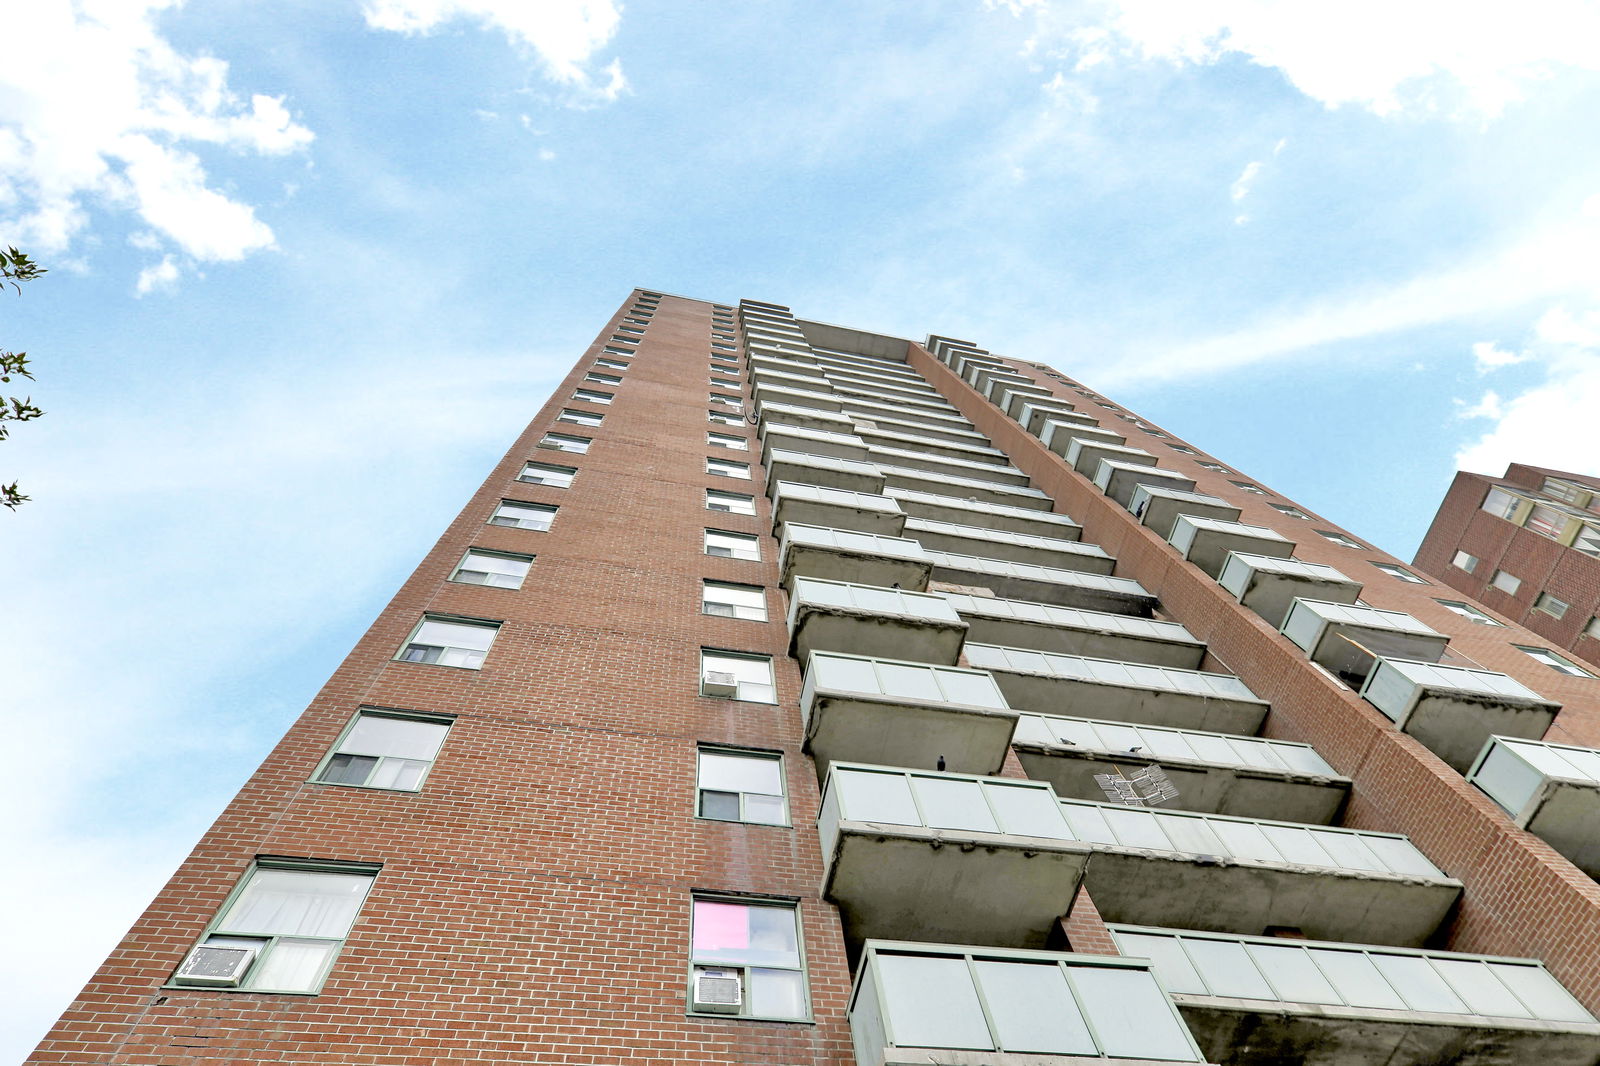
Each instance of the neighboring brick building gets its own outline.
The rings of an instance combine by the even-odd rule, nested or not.
[[[1538,634],[1543,645],[1552,645],[1600,668],[1600,477],[1512,463],[1501,478],[1459,471],[1418,551],[1415,566]]]
[[[1559,672],[1518,649],[1539,639],[1516,625],[1485,625],[1402,564],[1053,370],[936,336],[920,343],[796,319],[773,303],[727,306],[636,290],[40,1047],[32,1063],[383,1065],[484,1062],[797,1064],[1028,1061],[1593,1064],[1600,1056],[1600,866],[1587,851],[1583,746],[1600,744],[1600,680]]]

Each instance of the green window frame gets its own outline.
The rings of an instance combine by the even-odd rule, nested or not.
[[[533,555],[474,547],[467,550],[449,577],[450,582],[513,590],[520,589],[535,559]]]
[[[812,1020],[801,917],[798,899],[697,891],[691,896],[688,988],[685,1011],[691,1016],[808,1023]],[[697,978],[706,970],[738,973],[743,996],[737,1010],[697,1010],[695,995]]]
[[[713,744],[699,744],[696,753],[696,817],[712,821],[783,827],[791,826],[786,793],[786,768],[783,753],[778,751],[731,747]]]
[[[396,661],[471,670],[481,669],[502,624],[498,621],[443,614],[425,613],[395,656]],[[469,629],[483,630],[488,636],[468,633]],[[442,643],[452,639],[468,642],[455,644]]]
[[[453,716],[426,712],[368,707],[358,709],[314,771],[311,779],[319,784],[390,791],[421,791],[455,720]],[[431,729],[383,729],[385,722],[397,722]]]

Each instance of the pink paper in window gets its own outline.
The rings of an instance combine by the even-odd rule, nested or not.
[[[749,947],[749,925],[745,906],[708,902],[696,902],[694,914],[694,946],[696,950],[711,951],[733,949],[744,949]]]

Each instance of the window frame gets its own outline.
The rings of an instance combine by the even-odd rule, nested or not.
[[[1369,560],[1370,565],[1389,576],[1408,584],[1427,585],[1432,583],[1400,565],[1381,561]]]
[[[735,702],[746,702],[769,706],[779,706],[778,689],[773,657],[768,654],[702,646],[699,650],[699,677],[697,689],[700,697]],[[765,663],[767,670],[767,685],[772,691],[772,698],[768,700],[746,698],[741,691],[732,696],[718,696],[705,693],[705,677],[708,671],[707,656],[731,660],[739,660]],[[736,684],[743,684],[736,679]]]
[[[705,461],[705,471],[708,476],[715,476],[735,480],[752,480],[752,465],[718,457],[708,456]]]
[[[314,769],[307,783],[338,788],[354,788],[385,792],[416,793],[422,791],[439,759],[457,718],[451,714],[404,709],[363,706],[359,706]],[[423,770],[415,788],[401,788],[373,784],[322,780],[322,776],[337,754],[346,754],[339,749],[364,716],[441,725],[446,729],[434,756]]]
[[[592,389],[576,387],[571,400],[578,402],[587,402],[603,406],[609,406],[614,402],[615,394]]]
[[[1572,604],[1553,595],[1547,589],[1537,594],[1531,609],[1537,611],[1557,620],[1563,619],[1567,613],[1571,610]],[[1545,605],[1547,600],[1559,606],[1559,611],[1551,609]]]
[[[750,448],[750,442],[748,438],[707,430],[707,445],[725,448],[732,451],[739,451],[748,452]]]
[[[744,408],[744,401],[742,396],[731,396],[715,393],[710,393],[709,403],[721,405],[742,412]]]
[[[1596,675],[1549,648],[1512,644],[1513,647],[1556,672],[1569,676],[1596,679]]]
[[[1285,516],[1300,520],[1312,521],[1312,516],[1308,513],[1291,504],[1283,504],[1273,503],[1268,505]]]
[[[586,428],[597,428],[603,423],[604,414],[564,408],[554,420],[559,423],[582,426]]]
[[[514,552],[471,546],[466,551],[448,576],[446,580],[452,583],[458,583],[475,587],[499,589],[505,591],[517,591],[521,589],[536,558],[534,554]],[[499,585],[486,582],[458,581],[457,576],[466,562],[474,553],[525,562],[528,566],[515,586]]]
[[[556,505],[520,500],[502,498],[485,524],[499,528],[517,529],[526,532],[550,532],[560,508]],[[493,521],[500,516],[499,511],[507,506],[549,513],[549,523],[543,527],[528,526]]]
[[[709,527],[704,527],[704,534],[719,534],[736,538],[742,542],[746,540],[752,542],[754,556],[723,555],[705,550],[710,546],[708,540],[703,535],[702,544],[702,553],[711,557],[756,562],[761,562],[761,540],[759,535],[735,531],[716,529]]]
[[[578,468],[567,467],[559,464],[544,463],[537,460],[525,460],[524,466],[515,479],[518,483],[540,485],[546,487],[560,489],[566,489],[571,487],[579,472]],[[556,483],[526,478],[529,467],[552,471],[556,471],[566,476],[566,483]]]
[[[1463,601],[1454,601],[1437,599],[1433,601],[1451,612],[1477,624],[1499,627],[1505,627],[1505,624],[1495,619],[1487,613],[1470,604]]]
[[[1241,491],[1254,495],[1267,496],[1271,495],[1269,492],[1257,484],[1250,482],[1230,479],[1229,483],[1233,486]]]
[[[587,454],[589,448],[593,442],[593,438],[587,438],[575,435],[551,431],[547,431],[540,440],[539,446],[548,450],[560,451],[569,454]],[[569,443],[581,444],[581,447],[565,447]]]
[[[738,824],[790,829],[794,827],[788,792],[787,764],[785,754],[782,750],[743,747],[711,742],[701,742],[696,744],[696,766],[693,817],[698,820],[723,824]],[[706,791],[725,792],[721,789],[708,789],[701,785],[700,770],[700,756],[708,754],[756,759],[777,763],[779,783],[783,790],[779,795],[782,802],[782,820],[774,822],[754,821],[744,818],[746,793],[732,793],[740,798],[740,817],[736,819],[719,818],[702,813],[701,794]]]
[[[800,899],[794,897],[770,896],[708,890],[691,890],[686,961],[685,1014],[692,1018],[727,1020],[742,1020],[815,1025],[815,1017],[809,981],[809,968]],[[694,903],[701,901],[750,907],[764,907],[788,910],[792,914],[799,963],[798,970],[804,1002],[804,1015],[800,1017],[779,1017],[749,1013],[748,1004],[751,999],[748,975],[751,963],[698,962],[695,953]],[[694,975],[697,967],[717,969],[740,969],[745,975],[742,988],[744,1003],[739,1013],[715,1013],[695,1010],[693,996]],[[789,969],[775,966],[757,966],[756,969]]]
[[[770,621],[770,613],[768,609],[765,586],[725,581],[717,579],[702,578],[701,613],[706,616],[764,623]],[[741,607],[737,604],[723,604],[734,607],[736,614],[722,614],[706,610],[707,602],[706,593],[713,586],[735,589],[758,593],[761,601],[759,618],[736,613]]]
[[[754,517],[758,516],[757,497],[753,494],[736,493],[708,487],[705,491],[704,500],[704,508],[709,511],[720,514],[738,514]],[[743,510],[716,508],[711,506],[713,496],[720,496],[736,498],[741,504],[748,503],[749,511]]]
[[[1452,558],[1450,565],[1469,574],[1475,574],[1478,568],[1484,560],[1465,551],[1458,549]],[[1461,560],[1468,560],[1471,565],[1463,565]]]
[[[1343,533],[1332,530],[1318,530],[1314,532],[1328,542],[1339,546],[1356,550],[1368,550],[1366,545]]]
[[[1490,578],[1489,585],[1496,590],[1514,598],[1519,594],[1523,583],[1522,579],[1504,569],[1496,569]],[[1503,576],[1513,582],[1513,587],[1509,589],[1499,583],[1499,579]]]
[[[1232,471],[1226,466],[1212,460],[1200,459],[1195,459],[1196,465],[1213,472],[1224,473],[1231,473]]]
[[[455,670],[481,671],[505,620],[492,620],[440,612],[424,612],[391,660],[419,666],[437,666]],[[429,622],[453,625],[471,626],[490,630],[492,635],[477,664],[471,666],[406,658],[407,651],[414,645],[421,629]],[[462,651],[476,651],[469,648],[455,648]],[[436,645],[446,649],[454,647],[449,645]],[[424,647],[434,647],[435,645],[420,645]]]
[[[741,416],[708,410],[708,423],[741,427],[745,425],[745,419]]]

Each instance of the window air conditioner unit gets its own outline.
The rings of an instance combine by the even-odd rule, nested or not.
[[[743,972],[737,969],[697,967],[694,974],[693,993],[693,1010],[703,1012],[738,1014],[742,1011],[743,989]]]
[[[174,984],[214,987],[238,987],[259,951],[256,946],[236,945],[200,945],[190,952],[174,975]]]
[[[708,671],[703,675],[702,688],[702,693],[709,696],[730,697],[736,696],[738,691],[736,676],[730,672]]]

